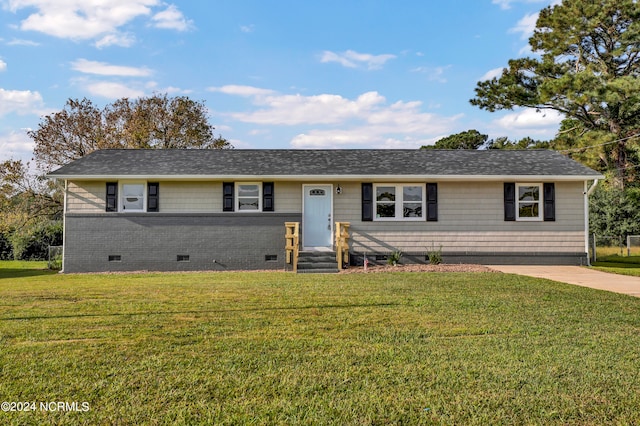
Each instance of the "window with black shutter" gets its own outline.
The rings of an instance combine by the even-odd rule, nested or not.
[[[148,183],[147,202],[147,212],[159,212],[159,183],[155,182]]]
[[[373,183],[362,183],[362,201],[361,205],[362,211],[362,221],[373,221],[373,209],[374,205],[373,200]]]
[[[106,212],[118,212],[118,205],[117,201],[118,197],[118,182],[106,182]]]
[[[544,208],[543,206],[544,214],[544,221],[555,221],[555,187],[554,183],[543,183],[544,203]]]
[[[516,221],[516,208],[515,189],[516,185],[512,182],[504,182],[504,221]]]
[[[262,210],[266,212],[274,212],[274,182],[265,182],[262,184],[263,194]]]
[[[223,182],[223,211],[230,212],[234,211],[234,182]]]
[[[427,221],[438,221],[437,195],[437,183],[427,183],[426,187],[427,189]]]

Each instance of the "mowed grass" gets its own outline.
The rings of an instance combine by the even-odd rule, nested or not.
[[[600,270],[606,272],[635,276],[640,276],[640,256],[627,256],[609,255],[609,256],[598,258],[598,261],[593,263],[594,269]]]
[[[335,275],[296,275],[289,273],[208,273],[105,275],[60,275],[35,271],[7,273],[0,271],[0,401],[88,402],[90,409],[85,412],[0,412],[0,424],[186,424],[320,424],[324,425],[453,424],[477,425],[498,424],[640,424],[640,299],[532,278],[495,273],[391,273]]]

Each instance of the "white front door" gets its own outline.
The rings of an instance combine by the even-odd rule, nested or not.
[[[302,243],[304,248],[332,247],[332,231],[333,227],[332,216],[332,185],[303,185],[303,204]]]

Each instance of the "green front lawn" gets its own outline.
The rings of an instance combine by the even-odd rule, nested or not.
[[[606,272],[635,276],[640,276],[640,256],[626,256],[610,255],[602,258],[598,258],[598,261],[593,263],[594,269],[600,270]]]
[[[0,412],[0,424],[377,424],[640,424],[640,299],[533,278],[495,273],[390,273],[334,275],[296,275],[288,273],[212,273],[100,275],[59,275],[10,267],[0,271],[0,401],[69,402],[88,403],[89,411],[69,412]]]

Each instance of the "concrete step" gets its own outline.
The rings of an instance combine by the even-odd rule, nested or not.
[[[338,273],[339,271],[336,266],[336,268],[332,269],[300,269],[300,267],[297,271],[297,273],[302,274],[325,274]]]
[[[298,269],[319,269],[338,268],[337,262],[333,261],[334,262],[298,262]]]
[[[298,273],[335,273],[339,272],[335,256],[335,253],[329,252],[306,252],[304,251],[299,253],[298,262]]]

